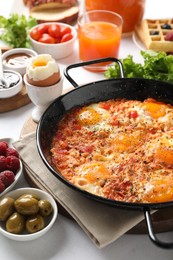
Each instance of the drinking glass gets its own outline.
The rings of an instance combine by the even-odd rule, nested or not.
[[[82,62],[98,59],[110,57],[118,58],[119,49],[122,32],[122,27],[123,21],[122,17],[118,14],[111,11],[99,10],[86,12],[78,18],[78,28],[79,50],[79,57]],[[107,70],[107,63],[99,63],[94,65],[85,66],[86,69],[98,72]]]

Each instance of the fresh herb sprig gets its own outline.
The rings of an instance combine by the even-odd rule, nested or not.
[[[133,57],[132,55],[129,55],[125,58],[119,60],[122,62],[124,70],[125,76],[127,78],[140,78],[153,79],[171,83],[173,83],[173,55],[168,55],[164,52],[157,52],[149,50],[147,51],[141,51],[140,54],[142,55],[143,59],[143,64],[134,62]],[[120,76],[120,72],[119,67],[115,62],[113,65],[109,67],[105,73],[105,77],[109,79],[114,78],[119,78]]]
[[[24,15],[15,14],[13,13],[7,18],[0,16],[0,28],[3,28],[3,33],[4,34],[0,35],[0,39],[2,40],[11,47],[14,48],[28,48],[32,45],[30,45],[29,36],[29,32],[30,28],[31,28],[37,24],[37,22],[35,18],[28,16],[30,17],[27,17]]]

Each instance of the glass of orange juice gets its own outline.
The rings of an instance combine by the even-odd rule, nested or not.
[[[78,27],[79,49],[79,57],[82,62],[99,59],[109,57],[113,57],[118,58],[118,54],[122,32],[122,28],[123,20],[121,16],[111,11],[99,10],[86,12],[78,18]],[[91,71],[101,72],[107,70],[107,63],[98,63],[93,65],[85,66],[85,68]]]

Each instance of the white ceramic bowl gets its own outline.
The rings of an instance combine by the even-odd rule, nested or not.
[[[9,50],[3,53],[2,55],[2,59],[3,69],[6,70],[13,70],[19,73],[23,76],[26,72],[26,67],[28,64],[30,58],[33,57],[37,56],[37,54],[34,50],[25,48],[15,48],[10,50]],[[7,59],[11,56],[12,58],[13,55],[17,56],[14,61],[13,59],[12,62],[7,62]],[[19,59],[19,55],[21,56]]]
[[[48,193],[39,189],[33,188],[22,188],[11,191],[4,196],[5,197],[7,196],[16,199],[22,195],[27,193],[36,195],[38,197],[41,199],[48,200],[51,204],[53,208],[53,212],[50,217],[47,218],[47,222],[45,227],[41,230],[35,233],[29,234],[14,234],[6,231],[5,228],[4,222],[0,222],[0,233],[7,237],[7,238],[18,241],[27,241],[34,240],[42,236],[48,232],[53,225],[57,217],[58,211],[57,205],[55,201],[52,196]]]
[[[9,98],[16,95],[17,94],[21,91],[23,83],[21,74],[15,71],[9,70],[5,70],[3,71],[4,75],[6,73],[10,73],[18,76],[19,77],[19,81],[16,85],[9,88],[3,88],[1,89],[0,87],[0,98],[4,99],[5,98]],[[4,78],[7,79],[6,77]],[[5,80],[7,81],[9,80]]]
[[[1,197],[7,193],[12,190],[12,188],[16,185],[19,180],[19,179],[23,172],[23,165],[20,159],[19,158],[20,162],[20,167],[18,171],[17,171],[15,175],[15,179],[13,183],[9,186],[2,192],[0,193],[0,197]],[[0,139],[0,141],[4,141],[8,143],[8,146],[14,148],[12,144],[14,140],[10,138],[2,138],[4,139]]]
[[[44,25],[48,24],[58,24],[62,28],[68,27],[71,28],[72,33],[73,37],[72,39],[66,42],[60,43],[51,44],[47,43],[43,43],[36,41],[33,39],[32,39],[30,35],[29,35],[32,47],[38,54],[49,54],[56,60],[64,58],[68,56],[73,53],[75,41],[77,37],[77,32],[75,28],[69,25],[64,23],[54,22],[46,22],[48,23],[44,23]],[[41,25],[37,25],[32,28],[31,29],[30,31],[35,28],[40,26]]]
[[[51,103],[62,94],[63,86],[63,80],[64,78],[62,74],[59,82],[53,85],[46,87],[40,87],[32,85],[27,81],[26,74],[25,74],[23,79],[27,90],[28,95],[31,100],[36,106],[32,113],[32,119],[36,122],[38,122],[44,112]]]

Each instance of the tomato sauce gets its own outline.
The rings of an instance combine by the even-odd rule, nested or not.
[[[140,203],[157,203],[171,201],[173,200],[173,123],[173,107],[169,104],[163,103],[153,99],[149,98],[143,101],[133,100],[111,100],[95,103],[81,107],[77,107],[66,113],[57,126],[56,132],[51,145],[52,162],[54,166],[63,177],[77,187],[91,193],[105,198],[127,202]],[[158,116],[155,115],[157,111]]]

